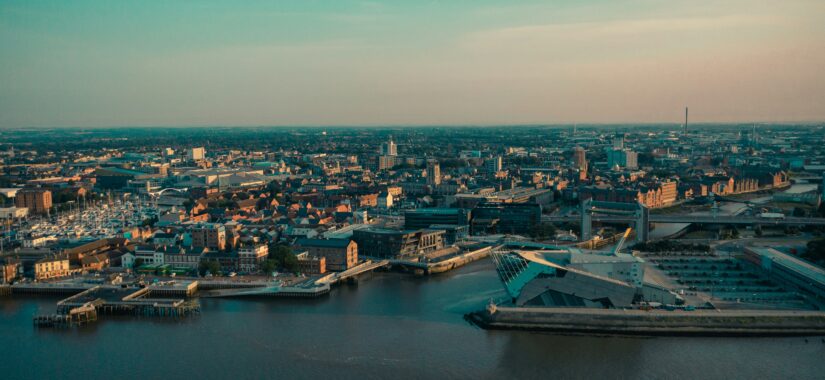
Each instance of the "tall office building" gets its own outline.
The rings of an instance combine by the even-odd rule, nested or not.
[[[441,179],[440,166],[438,162],[434,160],[430,160],[427,164],[427,184],[431,186],[436,186],[441,184]]]
[[[487,159],[484,161],[485,169],[486,173],[496,173],[502,170],[502,156],[496,156]]]
[[[194,161],[203,160],[205,157],[205,148],[201,147],[197,147],[195,148],[191,148],[188,153],[188,157],[190,161]]]
[[[397,146],[394,142],[391,137],[388,141],[381,144],[380,153],[380,155],[385,156],[397,156]]]
[[[825,202],[825,173],[823,174],[822,189],[822,195],[821,199]]]
[[[22,189],[17,192],[15,196],[15,206],[21,208],[27,208],[30,213],[43,214],[47,213],[52,206],[52,194],[50,190],[35,188],[31,189]]]
[[[618,150],[624,149],[624,137],[625,137],[624,133],[616,133],[613,140],[613,149]]]
[[[390,169],[396,166],[399,162],[399,157],[395,156],[387,155],[380,155],[378,158],[378,170],[383,170]]]
[[[573,152],[573,159],[574,167],[583,170],[587,169],[586,151],[582,147],[576,146]]]
[[[638,153],[628,149],[614,149],[607,152],[608,166],[611,168],[617,167],[630,169],[634,169],[638,168]]]

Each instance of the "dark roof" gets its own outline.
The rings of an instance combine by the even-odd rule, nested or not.
[[[350,239],[317,239],[299,238],[294,244],[304,247],[315,247],[338,248],[346,248],[350,243]]]

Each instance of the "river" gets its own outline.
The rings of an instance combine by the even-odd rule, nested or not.
[[[440,276],[421,278],[395,273],[370,274],[357,285],[335,288],[329,296],[311,300],[289,299],[203,299],[201,316],[178,322],[126,317],[108,318],[85,328],[63,330],[35,329],[30,320],[35,313],[53,312],[56,298],[0,298],[0,373],[3,379],[116,379],[195,378],[215,379],[316,378],[404,379],[409,378],[570,378],[821,378],[825,370],[825,344],[821,338],[720,338],[637,338],[580,336],[508,331],[484,331],[463,321],[463,314],[483,307],[491,299],[505,296],[489,261],[483,261]]]

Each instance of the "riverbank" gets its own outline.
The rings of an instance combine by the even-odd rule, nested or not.
[[[547,331],[574,333],[657,336],[806,336],[825,336],[825,312],[814,311],[712,310],[680,311],[653,310],[649,311],[638,310],[573,308],[517,308],[492,306],[486,310],[468,314],[466,319],[485,329]]]

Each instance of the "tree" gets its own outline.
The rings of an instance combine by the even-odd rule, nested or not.
[[[202,277],[208,272],[214,275],[219,275],[221,271],[220,265],[217,261],[213,260],[204,260],[199,263],[198,271]]]
[[[157,216],[153,216],[153,217],[145,219],[142,222],[142,226],[154,226],[155,223],[159,220]]]
[[[297,273],[298,269],[298,262],[297,257],[288,246],[280,245],[277,245],[270,247],[269,260],[272,260],[277,267],[289,272]]]
[[[807,249],[803,256],[806,259],[816,263],[825,263],[825,239],[821,238],[807,242]]]
[[[530,236],[536,239],[540,240],[544,240],[549,238],[555,236],[556,230],[555,226],[549,223],[541,223],[536,225],[532,228],[530,232]]]
[[[802,208],[798,207],[794,207],[792,214],[795,217],[804,217],[805,215],[805,210]]]
[[[276,271],[279,265],[275,260],[271,259],[266,259],[261,266],[262,273],[263,272],[268,274]]]

